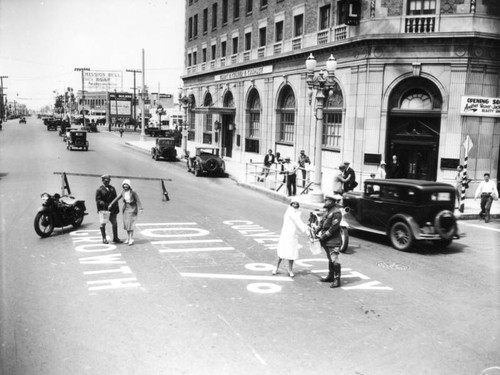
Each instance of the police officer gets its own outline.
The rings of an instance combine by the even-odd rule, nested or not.
[[[321,279],[322,282],[331,282],[330,288],[335,288],[341,285],[340,276],[341,278],[341,265],[338,261],[339,254],[341,246],[341,238],[340,223],[342,219],[342,214],[338,206],[343,196],[336,194],[334,195],[326,195],[324,207],[327,210],[315,231],[317,237],[320,241],[321,245],[326,253],[329,263],[329,272],[326,278]]]
[[[97,189],[96,194],[97,211],[106,210],[108,206],[117,196],[116,190],[110,183],[111,177],[106,174],[101,176],[103,184]],[[109,207],[110,214],[109,221],[111,222],[113,234],[113,243],[122,243],[123,241],[118,238],[117,221],[117,215],[119,211],[118,202]],[[106,229],[105,231],[106,224],[101,224],[100,229],[103,239],[103,243],[107,244]]]

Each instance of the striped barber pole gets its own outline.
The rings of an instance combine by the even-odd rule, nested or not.
[[[468,160],[468,154],[470,150],[473,146],[473,144],[469,136],[467,135],[466,139],[463,144],[465,149],[464,166],[462,179],[461,196],[461,204],[459,210],[462,214],[464,211],[464,203],[466,192],[466,187],[468,180],[467,170]]]

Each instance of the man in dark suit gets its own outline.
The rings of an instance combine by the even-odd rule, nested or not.
[[[271,166],[275,163],[275,157],[273,153],[272,149],[269,149],[264,159],[264,167],[262,170],[260,177],[257,178],[258,181],[264,181],[267,177],[270,171]]]
[[[350,166],[350,162],[346,161],[344,163],[345,169],[343,175],[344,179],[346,179],[346,181],[344,184],[344,192],[351,191],[359,184],[356,181],[356,176],[355,172]]]
[[[98,211],[103,211],[107,210],[108,205],[118,196],[115,189],[110,183],[111,179],[109,175],[103,175],[101,177],[103,184],[97,189],[96,194],[96,202]],[[124,242],[118,238],[117,223],[117,215],[119,211],[118,203],[114,203],[109,209],[110,213],[109,220],[111,222],[113,234],[113,243],[120,243]],[[101,224],[100,229],[103,239],[103,243],[108,244],[106,233],[106,224]]]

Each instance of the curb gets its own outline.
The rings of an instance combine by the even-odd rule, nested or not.
[[[262,194],[272,199],[279,201],[283,203],[287,203],[291,202],[292,198],[275,192],[266,188],[264,188],[241,181],[237,178],[226,171],[228,178],[235,182],[237,185]],[[478,214],[471,214],[457,213],[455,215],[456,219],[464,221],[469,220],[479,220],[481,219]],[[148,155],[150,155],[150,152],[140,147],[138,147],[126,141],[125,145],[133,149]],[[310,210],[314,210],[318,208],[317,205],[312,204],[307,202],[300,202],[302,208]],[[181,158],[180,160],[172,163],[174,165],[178,166],[182,168],[185,167]],[[491,214],[491,219],[500,219],[500,214]]]

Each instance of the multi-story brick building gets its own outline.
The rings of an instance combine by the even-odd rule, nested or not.
[[[192,93],[188,116],[191,138],[196,143],[213,143],[225,148],[227,156],[241,161],[260,160],[268,148],[295,159],[302,148],[311,156],[315,155],[316,107],[315,94],[310,105],[305,60],[312,52],[321,68],[325,68],[328,57],[332,54],[338,62],[334,78],[336,84],[325,100],[322,134],[322,167],[325,190],[331,185],[333,169],[347,159],[363,179],[376,169],[380,160],[390,160],[392,155],[398,155],[404,170],[404,177],[452,182],[457,164],[463,162],[465,154],[464,142],[469,135],[473,145],[468,154],[468,176],[479,181],[487,170],[495,179],[499,175],[500,133],[500,104],[495,108],[492,102],[500,98],[500,2],[495,0],[331,0],[186,0],[185,61],[184,87]]]

